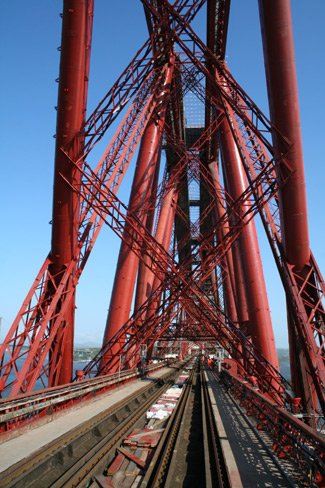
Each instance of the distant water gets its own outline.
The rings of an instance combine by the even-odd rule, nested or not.
[[[283,376],[290,382],[291,380],[290,369],[290,365],[289,350],[287,349],[277,349],[280,367],[280,371]]]
[[[83,361],[74,361],[73,364],[73,376],[75,376],[75,371],[79,369],[80,370],[81,370],[86,366],[87,362]],[[38,380],[35,385],[35,390],[43,388],[42,387],[42,382]],[[17,365],[19,370],[20,370],[23,364],[24,360],[22,358],[21,360],[17,360]],[[9,392],[3,392],[2,394],[2,398],[4,398],[8,396]],[[13,380],[14,377],[14,374],[10,374],[9,379],[11,376]]]
[[[291,381],[290,372],[290,368],[289,351],[286,349],[277,349],[280,366],[280,371],[283,376],[290,382]],[[81,370],[86,366],[87,362],[83,361],[73,361],[73,370],[74,376],[77,369]],[[41,382],[37,381],[34,389],[41,389],[42,387]],[[22,359],[20,365],[18,359],[18,369],[22,368],[23,361]],[[9,395],[5,391],[2,396],[3,398]]]

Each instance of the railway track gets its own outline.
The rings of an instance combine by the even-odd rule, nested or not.
[[[224,487],[230,487],[226,466],[221,447],[218,438],[218,434],[208,393],[204,371],[198,369],[192,373],[191,380],[187,385],[178,405],[165,430],[164,434],[145,475],[140,485],[142,488],[150,486],[157,488],[162,487],[169,488],[203,486],[207,488]]]
[[[218,435],[207,389],[204,373],[198,364],[191,372],[188,380],[184,385],[175,408],[168,419],[149,421],[151,431],[146,428],[148,424],[146,412],[171,386],[180,373],[176,368],[169,374],[143,388],[111,408],[51,443],[44,450],[14,466],[2,474],[0,486],[8,488],[81,487],[101,488],[112,487],[168,487],[172,488],[184,486],[229,487],[227,471],[218,440]],[[153,446],[126,448],[123,442],[136,432],[135,436],[144,436],[149,432],[153,435],[159,431],[157,443]],[[126,457],[124,464],[117,461],[122,455]],[[118,469],[113,468],[118,463]]]
[[[229,435],[224,433],[219,412],[217,416],[223,447],[220,442],[215,417],[216,398],[222,413],[232,418],[227,428],[244,432],[251,442],[248,454],[242,436],[238,437],[239,450],[236,455],[239,464],[245,462],[246,468],[242,465],[243,486],[252,486],[250,471],[259,466],[255,472],[271,486],[308,486],[302,480],[300,470],[287,459],[276,460],[273,451],[273,442],[266,432],[257,431],[232,397],[221,392],[222,388],[216,381],[215,372],[201,371],[199,362],[191,369],[183,372],[184,366],[175,367],[159,379],[152,379],[139,390],[90,420],[71,430],[28,458],[18,463],[0,474],[0,488],[45,488],[49,487],[132,488],[159,487],[174,488],[203,486],[209,488],[232,486],[228,478],[228,469],[231,473],[232,480],[236,480],[236,465],[229,458],[229,448],[225,446],[225,438]],[[167,406],[169,401],[175,404],[167,416],[150,418],[149,413],[161,405]],[[223,448],[227,454],[227,467],[223,454]]]
[[[26,488],[31,487],[35,488],[73,486],[86,486],[93,475],[101,470],[113,454],[117,446],[121,441],[134,427],[150,406],[173,382],[179,371],[179,368],[173,368],[172,371],[160,378],[150,382],[150,384],[103,412],[47,445],[40,451],[16,464],[1,474],[0,483],[0,488]]]

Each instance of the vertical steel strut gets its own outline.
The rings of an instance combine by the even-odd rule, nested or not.
[[[173,74],[174,64],[174,56],[171,54],[169,58],[169,62],[161,92],[156,94],[155,105],[153,113],[146,127],[141,143],[134,176],[129,204],[129,210],[136,215],[138,215],[141,222],[146,223],[147,215],[140,211],[147,200],[150,199],[155,172],[160,157],[161,143],[168,98]],[[114,335],[129,318],[139,260],[135,253],[133,253],[129,245],[122,241],[112,293],[111,300],[103,342],[104,346]],[[129,235],[129,229],[126,229],[126,235]],[[129,240],[133,236],[128,236]]]
[[[85,198],[81,203],[77,242],[70,261],[65,263],[60,273],[52,274],[51,269],[52,261],[51,257],[46,258],[0,348],[0,390],[7,390],[11,395],[32,390],[37,380],[45,387],[52,382],[60,381],[60,370],[62,363],[58,344],[64,340],[64,334],[67,329],[62,327],[77,284],[103,223],[92,207],[97,198],[86,189]],[[149,94],[159,92],[164,70],[160,69],[154,74],[150,52],[152,43],[150,38],[143,45],[117,80],[99,103],[84,125],[83,133],[85,141],[83,149],[77,159],[71,157],[71,148],[80,147],[80,132],[76,134],[67,147],[61,147],[62,158],[67,164],[57,176],[64,181],[68,195],[72,190],[78,196],[78,188],[72,185],[67,166],[77,175],[80,164],[102,138],[128,102],[134,100],[130,110],[113,138],[105,155],[96,169],[95,178],[102,185],[107,185],[113,191],[117,191],[143,132],[144,128],[152,113],[152,98]],[[200,8],[203,2],[198,0],[185,5],[181,2],[174,7],[184,12],[185,19],[192,20]],[[90,41],[90,16],[88,16],[86,43],[88,48]],[[164,59],[168,51],[163,45],[156,58]],[[84,75],[88,71],[89,57],[87,56]],[[86,86],[88,81],[83,75],[82,80]],[[157,30],[161,27],[158,21]]]
[[[74,257],[74,251],[77,244],[79,219],[79,198],[60,176],[61,174],[74,186],[80,185],[80,173],[71,165],[67,156],[61,149],[65,148],[70,158],[77,161],[83,151],[84,139],[82,128],[85,121],[90,53],[93,10],[93,0],[65,0],[63,12],[61,54],[57,116],[55,160],[52,227],[52,245],[50,254],[52,261],[50,273],[55,277],[57,285],[60,280],[60,274]],[[66,383],[72,380],[75,297],[72,297],[64,315],[61,327],[64,331],[64,340],[60,339],[60,330],[51,348],[50,355],[51,368],[49,386],[62,383]],[[73,287],[74,271],[67,285]],[[58,369],[58,362],[62,363]]]
[[[247,296],[249,320],[247,334],[251,337],[252,341],[263,355],[275,368],[279,369],[268,301],[257,237],[255,224],[253,220],[249,221],[242,232],[239,239],[239,246],[243,265],[246,295]],[[227,120],[224,120],[220,132],[220,139],[224,172],[231,196],[235,200],[244,192],[248,185],[244,168]],[[248,200],[243,203],[243,209],[247,209],[250,204]]]
[[[290,150],[286,157],[288,163],[292,170],[292,174],[287,183],[280,191],[281,219],[281,227],[285,254],[288,264],[292,264],[303,281],[310,271],[310,253],[306,196],[303,155],[298,96],[290,4],[289,0],[276,0],[271,4],[264,0],[259,0],[259,7],[269,104],[272,122],[291,143]],[[292,379],[294,387],[298,395],[303,397],[305,405],[313,410],[317,409],[318,403],[315,392],[307,393],[310,389],[310,370],[303,352],[301,342],[295,328],[290,303],[288,303],[288,324]],[[276,155],[280,156],[283,148],[275,133],[273,139]],[[315,302],[318,296],[311,290]]]
[[[134,364],[141,344],[145,343],[150,352],[158,339],[175,344],[180,340],[210,341],[220,344],[234,356],[241,374],[255,374],[261,391],[281,405],[285,405],[285,390],[288,385],[279,373],[253,217],[260,213],[283,283],[288,303],[294,384],[312,415],[320,407],[325,412],[324,377],[325,338],[324,282],[309,248],[303,171],[289,4],[287,0],[259,0],[272,120],[268,120],[233,77],[224,62],[230,2],[226,0],[207,0],[207,45],[196,35],[190,23],[206,0],[144,0],[150,37],[98,105],[88,120],[84,121],[88,78],[92,1],[66,0],[63,25],[54,194],[52,248],[0,350],[2,387],[15,394],[33,389],[38,378],[47,386],[71,380],[74,304],[76,285],[104,222],[122,239],[120,255],[102,351],[85,369],[86,374],[104,374],[117,368],[122,353],[126,364]],[[130,107],[96,169],[92,169],[86,158],[128,102]],[[196,127],[195,143],[189,143],[186,121],[186,96],[193,92],[206,110],[204,127]],[[117,190],[141,140],[141,144],[129,205],[125,206],[117,197]],[[167,154],[165,178],[153,189],[162,144]],[[133,315],[129,318],[137,271],[138,287]],[[189,197],[192,184],[201,191],[197,201]],[[219,174],[218,154],[220,147],[223,154],[223,174]],[[197,220],[189,211],[200,208]],[[252,341],[245,333],[247,324]]]

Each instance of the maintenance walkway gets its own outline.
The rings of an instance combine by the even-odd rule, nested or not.
[[[153,381],[161,378],[171,371],[171,367],[164,367],[148,374],[146,378],[140,379],[136,379],[110,390],[102,395],[93,398],[94,400],[85,404],[79,404],[71,410],[65,410],[63,414],[56,415],[50,422],[41,425],[37,425],[29,430],[25,430],[18,436],[1,443],[0,448],[0,473],[21,460],[35,453],[67,432],[79,426],[107,409],[112,407],[125,398],[141,390],[148,381]]]
[[[282,465],[272,452],[270,441],[265,434],[255,428],[254,421],[247,417],[244,412],[228,393],[223,384],[218,381],[218,375],[211,371],[206,371],[209,393],[224,454],[227,459],[227,466],[233,473],[232,477],[233,487],[258,488],[272,487],[283,488],[300,486],[292,479],[292,468],[291,464]]]

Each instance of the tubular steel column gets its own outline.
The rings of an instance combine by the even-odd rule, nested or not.
[[[173,70],[173,60],[167,71],[165,84],[163,93],[160,94],[156,108],[146,127],[141,143],[129,202],[129,212],[137,214],[146,200],[150,197],[156,164],[159,159],[160,149],[165,117],[166,105],[166,97],[168,93],[171,81]],[[139,259],[123,241],[121,245],[115,277],[103,343],[105,345],[129,318],[131,308],[134,289]],[[128,227],[126,224],[125,235],[128,235]],[[147,215],[143,215],[140,219],[144,220]],[[107,359],[104,357],[103,362]]]
[[[259,0],[259,8],[269,102],[271,121],[288,140],[291,146],[286,158],[293,172],[284,186],[280,189],[281,223],[282,233],[286,258],[303,277],[307,274],[310,252],[303,156],[298,96],[290,4],[290,0]],[[313,405],[317,409],[317,399],[307,400],[310,383],[310,378],[305,371],[308,367],[305,359],[301,352],[302,347],[294,331],[293,321],[288,310],[288,327],[292,383],[296,394],[302,397],[303,401]],[[273,141],[278,158],[281,154],[281,147],[274,133]]]
[[[286,159],[294,172],[281,190],[281,200],[282,222],[286,256],[288,261],[300,271],[309,261],[310,255],[304,170],[298,96],[290,5],[290,0],[259,0],[259,6],[268,92],[271,119],[273,123],[292,145]],[[274,144],[279,156],[282,149],[274,135]]]
[[[178,192],[176,191],[174,186],[173,186],[167,190],[163,198],[158,221],[155,237],[156,241],[160,243],[166,251],[169,251],[170,246],[175,215],[178,197]],[[159,305],[161,298],[161,296],[156,300],[151,299],[146,310],[146,316],[141,318],[143,321],[154,313]],[[161,283],[161,279],[152,273],[148,277],[148,285],[150,286],[151,292],[155,291]],[[138,361],[136,350],[134,350],[133,360],[129,364],[130,368],[135,366]],[[147,351],[147,359],[151,358],[154,346],[152,344]]]
[[[154,275],[152,271],[141,261],[139,264],[137,283],[135,298],[134,309],[137,310],[147,299],[151,293],[152,289],[152,284],[154,279]],[[156,196],[158,180],[159,176],[160,162],[161,150],[160,151],[156,167],[154,178],[152,191],[151,195],[152,203],[152,207],[149,212],[146,223],[146,227],[149,232],[152,233],[153,226],[155,213]],[[144,244],[143,253],[147,262],[150,262],[150,257],[145,255],[146,247]]]
[[[237,312],[238,320],[244,333],[247,334],[246,326],[249,320],[248,313],[248,309],[246,292],[244,276],[242,263],[242,259],[240,251],[240,245],[238,241],[235,241],[232,246],[229,252],[231,252],[233,267],[233,283],[234,283],[233,287],[235,291],[235,297]],[[227,175],[223,174],[224,182],[225,189],[227,194],[230,195],[229,186],[227,182]],[[226,226],[230,228],[232,224],[230,220],[230,223]]]
[[[235,285],[236,293],[236,305],[237,309],[238,321],[243,331],[249,319],[248,314],[247,300],[246,296],[244,275],[242,267],[242,261],[240,253],[239,243],[235,242],[232,247],[232,252],[234,267],[234,271],[236,286]]]
[[[104,339],[104,343],[110,340],[111,338],[129,318],[139,260],[126,243],[122,240],[118,261],[112,293],[109,311]],[[155,117],[150,120],[142,138],[129,204],[129,212],[138,213],[150,192],[155,166],[159,155],[161,138],[161,129],[156,122]]]
[[[176,210],[178,201],[179,191],[174,188],[170,188],[167,192],[164,197],[161,208],[155,238],[157,242],[161,243],[164,249],[168,252],[170,247],[171,242]],[[156,301],[151,300],[148,305],[147,318],[151,316],[158,308],[161,297]],[[155,291],[161,284],[160,278],[155,275],[152,286],[152,291]],[[148,358],[151,358],[153,350],[153,345],[148,348]]]
[[[51,258],[52,260],[51,273],[58,276],[73,259],[73,251],[76,247],[79,216],[79,198],[62,178],[61,173],[73,186],[78,187],[80,183],[80,175],[61,150],[63,147],[75,162],[81,154],[84,140],[82,134],[78,138],[74,137],[80,132],[85,119],[87,91],[93,4],[92,0],[64,0],[60,71],[56,139],[54,185]],[[64,344],[59,339],[51,352],[52,361],[51,368],[54,372],[61,355],[62,359],[59,377],[50,374],[50,383],[68,383],[72,378],[75,298],[73,296],[65,317],[65,325]]]
[[[160,243],[166,251],[169,251],[172,236],[172,232],[175,218],[176,209],[178,201],[179,192],[174,185],[168,188],[163,198],[155,236],[156,241]],[[155,311],[159,304],[151,300],[148,307],[147,316],[150,317]],[[152,285],[152,292],[157,289],[161,282],[159,277],[155,276]],[[168,179],[172,180],[172,171]]]
[[[253,220],[244,224],[239,240],[242,258],[245,280],[245,285],[249,310],[249,330],[253,343],[262,354],[272,365],[278,369],[278,363],[273,332],[267,296],[256,232],[255,224]],[[228,121],[224,120],[221,127],[220,134],[223,166],[230,192],[233,199],[236,200],[245,190],[247,186],[247,182],[246,177],[239,153],[231,132]]]
[[[238,268],[238,261],[236,264],[234,249],[236,242],[228,251],[225,257],[222,261],[222,265],[226,267],[227,273],[223,283],[226,307],[226,312],[229,318],[234,322],[238,323],[239,327],[243,328],[244,322],[246,326],[248,317],[246,299],[244,290],[244,286],[240,279],[241,277]],[[225,217],[226,211],[224,199],[224,192],[220,182],[220,175],[217,161],[213,161],[208,165],[216,191],[217,198],[216,201],[216,220],[218,221]],[[222,241],[229,231],[229,223],[225,220],[219,228],[219,240]],[[242,363],[241,359],[237,358],[237,360]],[[245,313],[245,304],[246,306],[246,316]]]
[[[226,271],[226,275],[223,283],[227,313],[227,314],[233,322],[238,322],[238,316],[236,306],[234,271],[234,267],[232,251],[230,248],[221,264]],[[216,220],[217,222],[224,218],[226,211],[222,203],[223,193],[221,185],[217,160],[213,162],[209,163],[208,167],[216,192]],[[229,231],[229,227],[227,222],[225,222],[218,228],[218,236],[220,243],[224,237]]]

